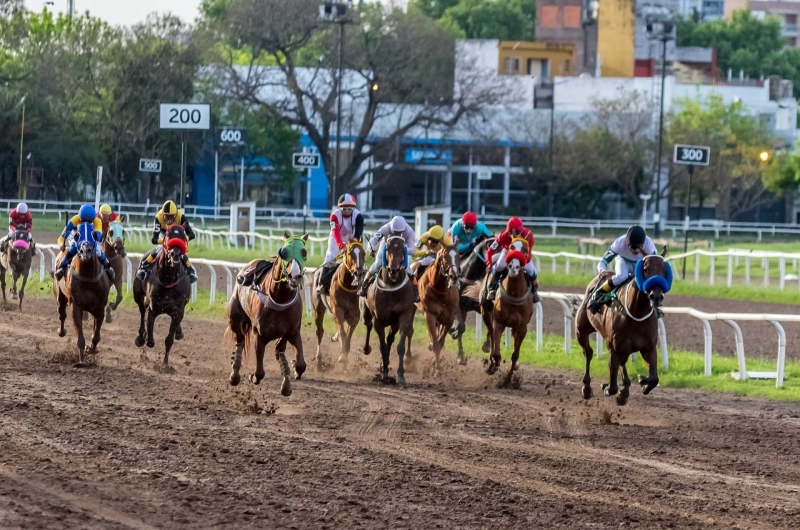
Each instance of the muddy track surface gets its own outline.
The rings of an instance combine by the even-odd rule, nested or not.
[[[76,369],[67,361],[74,349],[74,333],[57,339],[54,302],[32,297],[25,313],[4,311],[0,324],[0,528],[332,528],[606,528],[612,526],[668,528],[795,528],[800,517],[800,410],[797,406],[661,387],[645,398],[636,388],[627,407],[619,408],[611,397],[582,401],[577,377],[523,366],[519,390],[499,389],[474,358],[464,368],[455,365],[452,353],[445,354],[444,376],[436,381],[427,376],[431,354],[419,352],[407,368],[408,387],[386,386],[373,382],[378,357],[352,353],[348,372],[336,366],[320,374],[312,366],[289,398],[280,398],[278,369],[270,354],[264,384],[227,387],[230,351],[221,345],[222,321],[185,320],[186,338],[173,348],[171,373],[161,372],[158,348],[144,354],[132,344],[138,317],[122,311],[106,326],[94,368]],[[339,347],[325,341],[328,362]],[[160,321],[157,343],[163,344],[165,323]],[[254,368],[252,356],[244,362],[248,373]],[[308,332],[305,349],[312,350]]]

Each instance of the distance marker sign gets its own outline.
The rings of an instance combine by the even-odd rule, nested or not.
[[[708,166],[710,162],[710,147],[704,146],[699,146],[676,144],[674,147],[674,158],[673,162],[676,164],[704,166]]]
[[[141,158],[139,164],[139,171],[143,172],[147,172],[160,173],[162,169],[162,161],[159,159],[149,159]]]
[[[197,130],[205,130],[209,129],[210,119],[210,106],[207,104],[182,104],[162,103],[160,106],[160,129]]]
[[[321,156],[317,153],[293,153],[293,168],[300,169],[319,168],[321,164]]]

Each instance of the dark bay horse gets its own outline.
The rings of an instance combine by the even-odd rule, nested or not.
[[[525,276],[523,268],[527,261],[525,253],[513,249],[506,255],[507,271],[507,276],[501,283],[496,300],[485,300],[482,304],[482,313],[485,325],[489,331],[490,355],[487,373],[494,374],[500,365],[501,359],[500,346],[502,337],[506,327],[511,329],[513,340],[513,350],[510,369],[506,379],[506,384],[510,382],[514,371],[519,368],[519,358],[521,346],[527,334],[528,327],[534,308],[532,293],[532,289]]]
[[[445,338],[459,310],[459,292],[460,258],[455,245],[447,246],[443,245],[437,253],[433,264],[424,271],[419,282],[420,308],[424,315],[431,349],[435,355],[433,375],[438,377],[440,366],[440,358],[441,352],[444,347]]]
[[[596,315],[588,311],[587,304],[594,287],[599,283],[599,277],[592,280],[587,289],[584,300],[578,308],[575,323],[577,338],[585,357],[585,371],[582,390],[584,399],[590,399],[593,394],[591,387],[590,368],[593,352],[590,342],[590,335],[596,331],[605,339],[609,353],[609,363],[610,383],[603,385],[604,394],[609,396],[618,394],[617,375],[622,368],[623,388],[616,397],[618,405],[625,405],[629,397],[630,380],[626,365],[629,355],[639,351],[650,369],[648,377],[639,377],[639,382],[646,396],[658,385],[657,358],[658,330],[658,308],[662,305],[665,293],[669,291],[672,281],[671,267],[665,262],[666,246],[660,254],[649,255],[637,262],[634,280],[621,287],[617,295],[615,307],[605,307]]]
[[[84,239],[79,239],[77,253],[69,267],[68,274],[60,281],[54,279],[53,288],[58,306],[60,325],[58,335],[63,338],[66,334],[65,323],[67,315],[67,305],[72,304],[72,318],[77,338],[77,344],[79,355],[79,363],[75,366],[84,366],[86,353],[93,354],[97,352],[97,345],[101,339],[100,333],[104,317],[104,311],[107,301],[110,288],[110,282],[95,252],[95,242]],[[83,330],[83,321],[84,311],[94,316],[94,323],[91,345],[87,350]],[[60,261],[63,252],[57,257]]]
[[[290,381],[291,370],[285,354],[287,342],[296,350],[296,361],[294,365],[294,377],[299,380],[306,368],[303,352],[301,329],[303,311],[301,291],[307,251],[305,246],[309,234],[293,238],[287,231],[284,235],[285,241],[273,263],[271,270],[264,278],[257,291],[246,285],[237,285],[228,304],[228,327],[224,335],[236,345],[229,382],[233,386],[240,384],[240,373],[243,351],[251,347],[251,332],[255,335],[256,371],[249,377],[252,384],[259,384],[265,375],[263,362],[265,347],[276,339],[275,355],[281,369],[282,377],[281,394],[288,397],[293,393]],[[241,275],[259,261],[254,260],[240,271]]]
[[[184,265],[182,257],[187,251],[185,232],[181,225],[171,225],[166,229],[170,236],[164,238],[162,251],[156,261],[154,269],[145,280],[135,278],[133,284],[133,295],[140,312],[140,325],[135,342],[136,346],[141,347],[145,345],[149,348],[156,346],[153,334],[156,317],[167,314],[171,320],[169,329],[165,342],[165,351],[163,361],[163,368],[169,368],[169,354],[175,340],[182,340],[183,334],[181,324],[191,293],[191,282]]]
[[[458,354],[459,364],[466,364],[466,359],[463,347],[462,337],[466,327],[466,320],[469,312],[481,313],[480,298],[481,284],[486,275],[487,267],[485,260],[486,251],[496,238],[483,239],[474,249],[462,256],[461,267],[461,278],[459,292],[459,309],[450,331],[450,336],[458,342]],[[488,329],[485,343],[488,351]]]
[[[341,353],[338,361],[346,364],[351,345],[351,338],[360,318],[359,297],[356,292],[364,279],[366,273],[365,264],[366,253],[362,243],[356,239],[351,239],[347,244],[343,252],[344,259],[343,264],[338,267],[331,282],[330,295],[327,300],[315,290],[322,272],[321,266],[313,275],[311,294],[311,301],[316,329],[317,345],[315,360],[319,369],[322,363],[320,347],[324,333],[323,323],[327,310],[331,310],[337,330],[336,335],[341,344]]]
[[[382,360],[381,373],[384,383],[392,382],[388,375],[390,353],[396,334],[400,332],[397,350],[399,361],[397,372],[397,382],[405,385],[404,370],[404,358],[406,346],[406,337],[410,335],[413,324],[414,304],[414,296],[413,285],[404,267],[405,257],[405,241],[401,236],[391,236],[386,241],[386,266],[382,267],[374,284],[370,286],[366,299],[362,304],[362,316],[367,330],[363,352],[368,355],[371,351],[369,341],[373,326],[379,338]],[[390,330],[387,338],[386,331],[388,326]]]
[[[106,308],[106,321],[112,324],[112,311],[116,311],[123,298],[122,290],[123,278],[123,263],[124,243],[124,232],[122,223],[114,221],[110,224],[102,239],[103,250],[115,273],[115,278],[112,284],[116,292],[116,301],[108,304]]]
[[[30,271],[33,251],[28,241],[28,232],[25,230],[17,230],[10,238],[6,252],[0,256],[0,287],[2,287],[3,301],[6,302],[6,271],[10,270],[12,277],[12,286],[10,291],[12,296],[12,300],[19,299],[18,309],[21,311],[25,288]],[[22,277],[22,282],[18,295],[17,288],[17,280]]]

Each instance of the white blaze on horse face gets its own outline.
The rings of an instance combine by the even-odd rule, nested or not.
[[[357,269],[357,270],[361,270],[363,266],[363,258],[362,253],[360,248],[356,246],[356,247],[353,248],[353,253],[355,257],[355,261]]]
[[[450,250],[449,252],[449,256],[451,260],[452,269],[456,276],[460,275],[459,267],[457,266],[456,261],[457,252],[454,250]]]
[[[517,276],[520,272],[522,268],[519,259],[512,259],[508,267],[509,272],[509,276],[513,278]]]
[[[297,279],[302,276],[302,270],[297,261],[292,259],[290,270],[289,268],[289,276],[293,279]]]
[[[510,250],[515,250],[522,251],[523,249],[523,245],[521,241],[514,241],[510,246]]]

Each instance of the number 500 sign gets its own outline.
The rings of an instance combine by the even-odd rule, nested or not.
[[[162,103],[160,106],[160,129],[178,129],[185,130],[189,129],[200,130],[205,130],[209,129],[210,121],[210,106],[207,104],[178,104]]]

